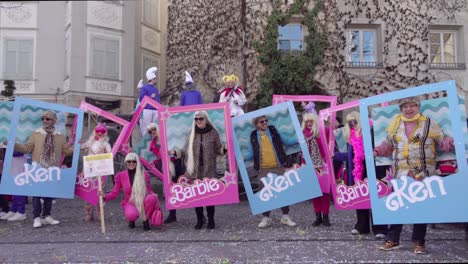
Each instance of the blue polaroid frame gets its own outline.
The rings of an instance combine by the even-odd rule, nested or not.
[[[467,124],[461,123],[461,117],[456,90],[455,81],[451,80],[388,93],[367,98],[360,100],[360,109],[366,157],[366,164],[370,189],[373,219],[375,224],[398,224],[464,222],[468,222],[468,197],[465,192],[468,185],[467,164],[463,134],[463,126]],[[450,119],[452,126],[455,149],[458,168],[457,172],[446,177],[432,176],[428,177],[423,181],[415,181],[408,176],[403,179],[391,180],[394,190],[389,196],[378,198],[372,144],[370,131],[368,110],[369,106],[413,96],[433,93],[446,91],[449,103]]]
[[[46,197],[61,198],[74,198],[74,193],[80,148],[79,140],[81,137],[83,122],[84,111],[78,108],[70,107],[63,105],[44,102],[20,97],[16,97],[14,104],[10,130],[3,168],[3,172],[0,187],[0,194]],[[64,169],[60,168],[60,178],[52,172],[58,173],[54,168],[53,172],[49,171],[49,180],[44,180],[48,175],[44,172],[48,169],[32,169],[26,174],[24,178],[28,178],[29,183],[18,186],[13,179],[21,174],[13,175],[9,172],[12,164],[13,151],[17,132],[21,109],[22,106],[35,106],[40,108],[52,110],[58,112],[65,112],[77,115],[77,119],[76,136],[74,142],[74,147],[72,167]],[[34,176],[38,181],[32,184]]]
[[[315,170],[307,148],[303,134],[298,121],[297,115],[292,102],[287,102],[264,108],[232,118],[233,135],[236,157],[236,161],[240,172],[250,205],[252,213],[255,215],[261,213],[321,196],[322,194]],[[271,114],[280,111],[287,111],[294,130],[297,136],[299,146],[302,153],[307,153],[307,155],[302,155],[306,162],[302,167],[288,171],[285,175],[289,172],[300,178],[300,184],[291,184],[283,190],[272,195],[271,198],[265,201],[260,198],[261,191],[254,194],[252,188],[241,148],[242,143],[244,146],[246,141],[250,144],[250,137],[244,138],[236,132],[236,127],[243,127],[246,122],[251,123],[254,118],[263,115],[271,116]],[[282,187],[285,187],[284,180]]]

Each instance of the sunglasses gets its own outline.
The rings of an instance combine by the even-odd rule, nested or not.
[[[99,129],[94,131],[96,132],[94,133],[99,134],[105,134],[106,132],[106,130],[101,129],[103,130]]]
[[[194,120],[197,122],[198,121],[202,121],[205,119],[203,117],[197,118],[195,116]]]
[[[127,163],[131,163],[135,164],[138,162],[135,160],[129,160],[125,162]]]
[[[268,123],[268,120],[266,119],[262,119],[264,120],[260,120],[259,123],[261,124]]]
[[[43,120],[41,121],[48,121],[52,119],[45,117],[40,118]]]
[[[357,120],[349,120],[347,123],[350,125],[357,125],[358,124]]]

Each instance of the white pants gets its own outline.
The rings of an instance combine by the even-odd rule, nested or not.
[[[147,126],[151,123],[157,123],[155,122],[158,118],[158,111],[156,110],[144,109],[143,112],[143,117],[140,121],[140,128],[141,136],[143,137],[147,132]]]

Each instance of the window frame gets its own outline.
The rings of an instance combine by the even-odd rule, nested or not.
[[[35,39],[34,37],[5,37],[3,40],[4,47],[3,52],[3,77],[6,79],[32,79],[34,75]],[[19,41],[27,41],[31,42],[31,49],[29,50],[30,56],[29,55],[30,65],[30,73],[22,74],[21,75],[20,70],[18,67],[20,58],[19,57],[20,50],[19,49],[20,46]],[[17,48],[15,52],[15,74],[8,73],[7,69],[11,69],[11,67],[7,60],[8,47],[7,42],[10,41],[17,41]]]
[[[117,37],[112,37],[104,35],[91,34],[90,39],[90,76],[101,78],[104,78],[116,80],[120,80],[121,72],[121,39]],[[105,41],[104,58],[103,72],[98,72],[100,71],[94,63],[95,59],[96,50],[95,48],[96,44],[96,40],[101,40]],[[107,49],[109,41],[115,42],[117,45],[115,53],[116,69],[116,74],[107,72],[106,71],[109,61],[108,60],[108,55],[111,51]]]
[[[375,67],[379,66],[378,49],[379,51],[378,42],[378,28],[370,27],[359,27],[355,25],[351,25],[353,26],[346,28],[345,33],[345,40],[346,44],[345,53],[345,62],[347,66],[354,67]],[[374,32],[374,55],[373,53],[374,61],[372,62],[364,62],[363,41],[363,32]],[[352,54],[350,44],[351,43],[350,39],[353,31],[359,31],[359,61],[356,62],[352,60]]]
[[[291,22],[283,25],[278,25],[278,32],[277,49],[282,52],[303,52],[305,49],[305,42],[304,44],[305,34],[304,25],[300,23]],[[301,30],[301,39],[281,39],[281,36],[279,36],[280,32],[280,27],[293,26],[300,26]],[[300,41],[301,43],[301,49],[281,49],[280,41],[283,41],[281,40],[296,41]]]
[[[429,63],[430,67],[437,67],[441,65],[456,65],[459,63],[458,48],[458,32],[457,30],[449,29],[432,29],[430,30],[429,31],[428,43],[429,49],[428,53]],[[442,47],[445,47],[445,43],[443,37],[444,32],[445,33],[450,33],[454,35],[454,41],[453,39],[454,47],[454,62],[452,63],[447,63],[445,60],[445,53],[441,51],[444,50]],[[431,34],[439,34],[440,38],[440,42],[439,44],[441,48],[440,57],[441,61],[440,63],[433,63],[431,59],[432,56],[431,49],[432,44],[431,39]]]

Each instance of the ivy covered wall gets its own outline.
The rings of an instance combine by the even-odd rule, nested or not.
[[[466,70],[431,69],[429,65],[428,52],[428,38],[429,28],[434,25],[458,25],[459,36],[465,45],[458,47],[465,56],[457,59],[462,63],[466,63],[468,40],[464,41],[464,36],[468,36],[467,0],[323,0],[323,4],[314,18],[318,30],[325,33],[325,49],[313,51],[322,55],[317,67],[312,70],[313,76],[308,75],[304,77],[313,86],[330,94],[339,95],[342,102],[380,93],[442,80],[455,79],[460,90],[468,91],[468,74]],[[288,14],[296,1],[288,0],[277,1],[273,0],[170,0],[169,5],[169,21],[167,37],[167,89],[162,92],[163,102],[177,104],[183,87],[185,69],[191,72],[198,88],[203,94],[205,102],[210,102],[221,85],[222,75],[235,74],[239,76],[247,96],[251,102],[260,103],[255,99],[268,97],[259,95],[265,92],[264,74],[271,70],[258,49],[258,43],[264,43],[269,34],[268,25],[273,13],[279,11],[281,15]],[[346,47],[345,30],[351,24],[368,25],[372,24],[377,25],[382,39],[379,57],[382,67],[364,68],[354,68],[346,67],[345,53]],[[300,13],[303,17],[316,6],[317,0],[302,1]],[[297,93],[294,88],[290,93]]]

